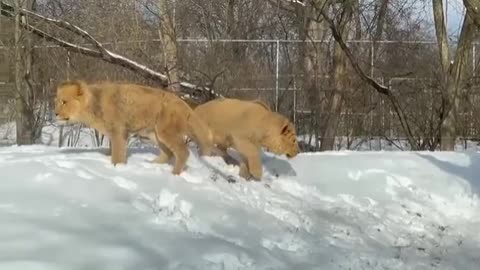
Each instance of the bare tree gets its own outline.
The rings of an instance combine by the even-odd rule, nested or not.
[[[33,144],[35,139],[35,123],[33,91],[33,87],[31,81],[32,53],[32,46],[33,46],[31,38],[23,29],[21,25],[26,23],[26,18],[22,14],[20,10],[26,8],[33,9],[36,1],[28,0],[14,0],[15,16],[14,15],[15,28],[14,32],[15,48],[15,89],[16,115],[16,138],[18,145],[24,145]]]
[[[348,61],[345,54],[337,41],[334,45],[333,68],[334,66],[333,77],[334,91],[330,101],[330,104],[325,129],[323,133],[320,151],[332,150],[334,149],[335,139],[342,109],[343,95],[348,89],[348,82],[347,67]],[[350,26],[353,13],[354,1],[349,0],[343,2],[338,16],[337,29],[344,40],[348,38],[349,34]]]
[[[175,19],[174,14],[175,10],[175,0],[172,2],[168,0],[158,0],[158,5],[160,24],[159,30],[162,43],[163,50],[164,56],[165,73],[167,74],[169,87],[176,92],[180,92],[179,76],[178,72],[177,47],[176,38]]]
[[[441,127],[441,149],[450,151],[454,149],[457,135],[456,128],[457,123],[456,118],[459,105],[459,92],[464,84],[467,73],[466,65],[474,35],[473,21],[470,15],[465,16],[463,23],[453,64],[450,66],[449,48],[448,44],[444,10],[442,0],[432,0],[436,34],[439,51],[440,62],[442,67],[442,73],[444,76],[443,85],[445,109],[444,117]]]
[[[319,149],[319,126],[321,103],[319,84],[318,83],[319,79],[321,59],[320,52],[321,43],[310,42],[310,40],[321,40],[325,31],[323,23],[310,19],[315,8],[310,4],[316,4],[325,5],[326,1],[320,0],[313,3],[309,3],[305,7],[301,6],[296,6],[296,13],[299,14],[298,19],[299,35],[302,42],[300,46],[300,63],[301,73],[303,77],[303,88],[307,96],[308,107],[311,113],[312,119],[312,130],[315,137],[315,149]]]
[[[295,120],[299,134],[315,139],[316,145],[312,150],[327,150],[343,147],[339,139],[347,135],[347,147],[356,147],[363,142],[371,143],[370,136],[379,136],[391,142],[407,139],[410,149],[437,149],[441,135],[447,134],[445,127],[456,127],[455,136],[478,136],[480,132],[472,122],[480,116],[480,106],[475,102],[477,79],[464,72],[473,61],[461,63],[459,56],[465,53],[465,59],[470,59],[468,43],[448,44],[445,34],[436,35],[443,44],[410,42],[432,34],[432,24],[417,14],[420,8],[410,0],[339,1],[329,0],[189,0],[185,1],[163,0],[84,0],[39,0],[35,11],[26,6],[19,10],[20,16],[17,26],[21,31],[21,70],[16,80],[22,80],[22,91],[29,89],[35,102],[27,100],[28,105],[38,111],[37,101],[46,89],[52,89],[55,83],[68,77],[87,79],[127,80],[157,86],[168,86],[183,96],[207,93],[202,101],[224,95],[245,99],[260,98],[279,111]],[[1,0],[1,15],[12,20],[5,25],[11,28],[10,34],[3,34],[4,50],[12,54],[7,60],[12,64],[3,64],[13,76],[7,80],[15,84],[15,42],[13,29],[16,14],[13,0]],[[478,0],[463,0],[474,24],[478,23]],[[29,66],[27,55],[30,40],[35,46]],[[242,41],[251,39],[263,39],[263,41]],[[404,43],[392,40],[409,40]],[[294,40],[274,42],[279,39]]]
[[[397,97],[392,92],[390,88],[378,82],[366,74],[359,64],[352,52],[352,51],[347,45],[335,22],[324,8],[320,5],[314,5],[315,10],[316,12],[312,14],[306,14],[310,19],[318,22],[321,21],[320,16],[326,21],[333,37],[345,54],[353,69],[360,78],[363,81],[375,89],[380,94],[385,95],[388,99],[403,129],[407,135],[407,138],[412,149],[418,149],[418,146],[414,139],[414,137],[404,110],[400,104]],[[284,9],[289,10],[293,10],[289,7],[283,6]],[[306,6],[302,1],[301,5]],[[283,1],[290,2],[290,1],[283,0]]]

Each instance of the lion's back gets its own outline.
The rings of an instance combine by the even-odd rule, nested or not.
[[[104,115],[106,121],[115,125],[124,123],[132,129],[140,129],[146,126],[153,128],[154,122],[159,120],[166,124],[167,123],[178,125],[178,122],[185,122],[188,115],[192,110],[178,96],[163,89],[128,83],[121,83],[103,82],[96,84],[92,84],[91,87],[96,89],[97,95],[93,97],[98,100],[99,106],[97,109],[103,111],[98,115]]]
[[[247,135],[260,132],[265,129],[268,129],[269,124],[266,120],[271,112],[262,104],[255,101],[251,101],[228,98],[223,98],[207,102],[196,107],[194,110],[208,125],[215,133],[228,133],[232,135],[242,134]]]

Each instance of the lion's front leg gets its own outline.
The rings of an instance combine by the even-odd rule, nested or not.
[[[115,165],[121,163],[127,163],[127,137],[125,132],[120,130],[117,130],[111,133],[111,147],[111,161],[113,165]]]
[[[260,182],[262,175],[262,166],[260,154],[259,147],[252,143],[247,139],[240,138],[233,136],[231,136],[233,148],[239,152],[243,159],[240,163],[240,176],[248,180],[252,179]]]

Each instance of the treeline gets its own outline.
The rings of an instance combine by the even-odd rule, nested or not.
[[[477,0],[463,0],[468,10],[459,37],[447,36],[443,1],[387,0],[345,0],[341,1],[321,0],[97,0],[2,0],[0,23],[0,83],[0,92],[9,93],[14,119],[17,124],[17,140],[20,145],[34,143],[51,108],[52,91],[60,80],[71,79],[132,81],[149,85],[167,87],[181,95],[193,96],[200,102],[222,95],[244,98],[260,98],[295,121],[299,133],[313,137],[314,147],[304,148],[310,151],[334,149],[337,137],[368,139],[376,136],[387,140],[406,139],[411,149],[451,150],[459,138],[479,139],[476,73],[477,58],[474,54],[478,27]],[[430,21],[424,12],[433,12],[434,20]]]

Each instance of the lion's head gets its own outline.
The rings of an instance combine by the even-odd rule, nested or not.
[[[80,120],[82,112],[85,110],[87,103],[86,91],[86,87],[84,83],[79,81],[68,81],[60,84],[57,88],[55,100],[55,112],[57,120],[60,121],[75,122]]]
[[[288,119],[282,116],[277,113],[273,113],[276,117],[271,120],[268,134],[264,140],[264,144],[267,150],[268,151],[276,154],[281,155],[285,154],[289,159],[294,158],[300,151],[294,126]]]

